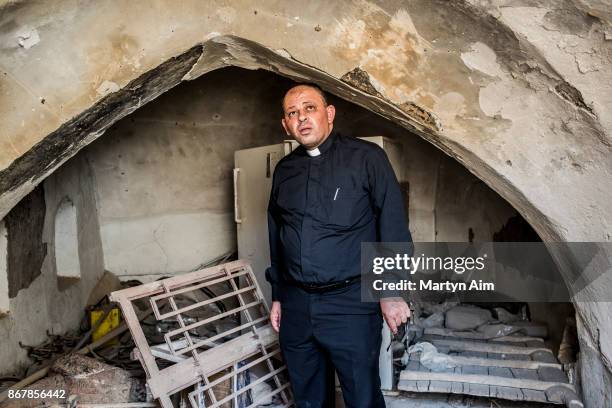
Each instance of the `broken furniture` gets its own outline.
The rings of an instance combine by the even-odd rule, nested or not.
[[[158,399],[163,408],[173,408],[172,396],[179,394],[187,397],[193,408],[236,407],[255,407],[264,401],[268,402],[274,399],[278,406],[286,407],[293,406],[285,367],[280,360],[280,351],[276,335],[268,322],[268,310],[250,265],[244,261],[239,260],[190,273],[113,292],[110,297],[119,304],[137,349],[136,353],[145,371],[148,385],[153,396]],[[150,344],[137,317],[135,308],[143,305],[151,309],[158,322],[174,322],[178,327],[164,333],[165,346]],[[215,296],[188,305],[178,304],[181,296],[200,293],[203,289]],[[265,382],[269,387],[265,394],[252,392],[256,386]],[[233,326],[219,324],[222,319],[233,319],[238,323]],[[210,308],[222,302],[224,311],[218,309],[210,316]],[[250,376],[244,376],[250,372],[256,373],[258,378],[251,383]]]
[[[539,334],[546,335],[547,327],[527,321],[517,321],[507,324],[482,324],[481,320],[475,319],[482,325],[472,330],[454,330],[447,327],[424,327],[422,334],[403,356],[402,361],[406,367],[400,374],[398,389],[405,391],[462,394],[506,399],[511,400],[564,404],[571,408],[582,408],[583,404],[578,397],[574,385],[570,383],[562,366]],[[465,306],[454,306],[463,314],[470,310]],[[483,313],[484,309],[472,307],[473,311]],[[449,315],[454,318],[459,315],[456,311]],[[449,326],[458,326],[457,322],[452,322]],[[464,321],[470,320],[461,316]]]

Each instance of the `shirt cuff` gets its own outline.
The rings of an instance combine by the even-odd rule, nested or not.
[[[272,285],[271,283],[272,293],[272,301],[280,301],[280,293],[281,285],[277,283],[273,283]]]

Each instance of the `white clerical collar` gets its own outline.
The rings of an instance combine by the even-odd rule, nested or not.
[[[321,153],[319,149],[317,148],[315,148],[311,150],[306,150],[307,154],[311,157],[315,157],[320,155]]]

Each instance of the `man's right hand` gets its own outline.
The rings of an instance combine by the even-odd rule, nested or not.
[[[281,303],[278,301],[273,301],[270,313],[270,320],[273,330],[278,333],[280,329],[281,319]]]

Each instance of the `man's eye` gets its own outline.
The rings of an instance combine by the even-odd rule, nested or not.
[[[288,112],[287,115],[288,116],[290,117],[295,115],[296,112],[294,111],[290,111],[292,112]]]
[[[310,105],[312,106],[308,106],[305,108],[309,111],[313,111],[315,110],[315,106],[314,106]]]

